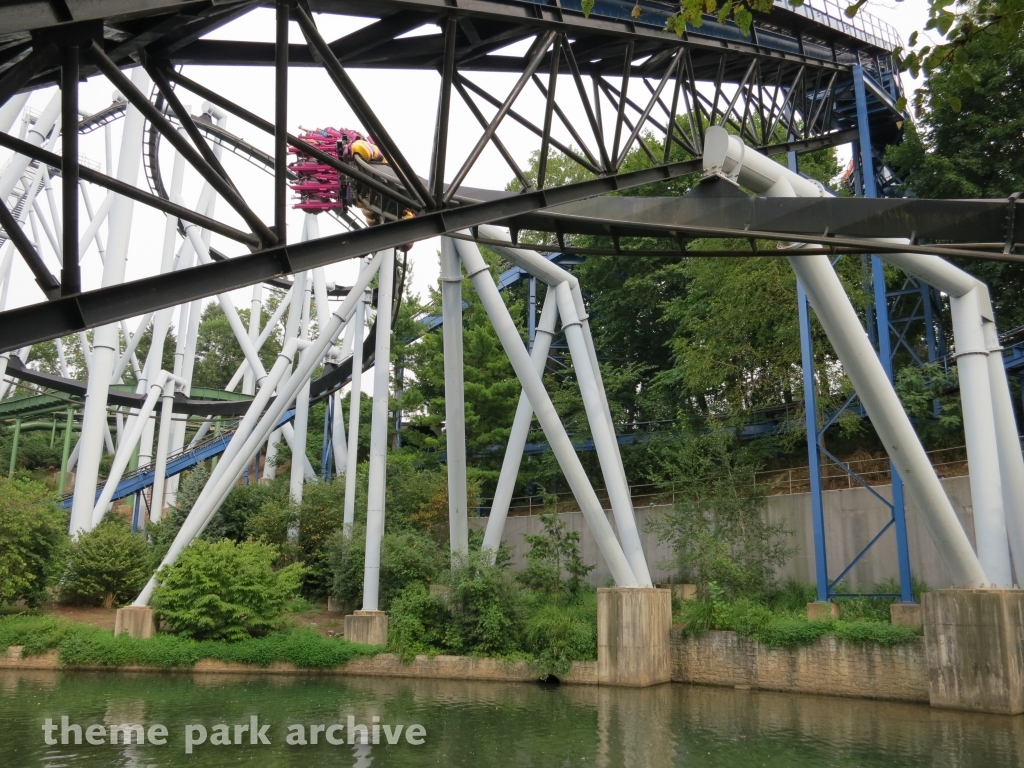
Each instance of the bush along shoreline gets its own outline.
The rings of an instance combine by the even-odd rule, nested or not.
[[[161,632],[149,639],[133,638],[127,635],[114,636],[110,630],[47,615],[15,615],[0,618],[0,648],[23,646],[22,655],[31,657],[57,649],[61,666],[121,667],[136,666],[170,669],[187,669],[204,659],[266,667],[278,662],[290,663],[299,668],[323,669],[341,666],[355,659],[374,656],[385,649],[324,637],[312,630],[287,629],[234,641],[216,640],[195,640],[179,635]]]

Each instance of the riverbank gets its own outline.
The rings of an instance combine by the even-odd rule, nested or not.
[[[235,643],[187,640],[167,633],[146,640],[114,635],[106,629],[51,616],[17,616],[0,619],[0,668],[137,672],[173,672],[235,674],[325,675],[519,682],[533,682],[546,675],[532,660],[443,655],[420,655],[405,660],[380,648],[324,637],[309,629],[290,629]],[[732,631],[710,631],[694,637],[673,629],[670,647],[673,682],[913,702],[928,702],[928,672],[923,641],[919,638],[898,645],[845,641],[830,634],[798,647],[773,647]],[[558,679],[565,684],[596,685],[599,679],[596,661],[575,661]]]

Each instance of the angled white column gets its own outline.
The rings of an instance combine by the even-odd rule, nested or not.
[[[984,587],[989,581],[916,434],[846,293],[827,256],[796,255],[788,258],[865,409],[888,455],[920,509],[922,518],[956,587]],[[822,187],[749,148],[722,128],[715,126],[708,129],[705,141],[704,165],[705,171],[719,171],[736,179],[747,189],[770,196],[796,196],[817,197],[825,194]]]
[[[159,522],[162,517],[162,512],[165,502],[166,471],[169,443],[172,430],[173,400],[174,394],[175,378],[171,377],[165,382],[161,402],[160,428],[158,432],[156,458],[154,464],[154,480],[150,513],[150,521]]]
[[[493,325],[516,374],[522,384],[555,456],[594,535],[597,544],[618,587],[638,587],[639,583],[628,562],[578,457],[558,416],[503,301],[491,275],[475,243],[455,239],[456,247],[475,289]]]
[[[636,577],[641,586],[649,586],[651,581],[637,525],[628,483],[615,435],[615,429],[604,390],[596,355],[586,321],[587,315],[578,279],[566,270],[540,254],[526,249],[497,246],[493,249],[547,284],[550,290],[557,290],[564,282],[566,294],[559,301],[559,309],[563,324],[569,323],[573,330],[569,331],[576,343],[570,350],[574,366],[577,370],[581,391],[586,387],[588,392],[584,397],[587,413],[612,509],[617,531],[625,554]],[[504,230],[485,224],[480,233],[491,240],[508,240],[509,236]]]
[[[445,428],[447,455],[448,495],[450,531],[450,552],[455,553],[468,553],[468,509],[467,492],[462,311],[462,274],[461,263],[451,238],[443,237],[441,241],[440,273],[442,304],[443,357],[445,378],[445,403],[446,415]]]
[[[364,296],[358,296],[354,314],[350,326],[352,333],[352,365],[350,395],[348,433],[348,450],[345,477],[345,491],[343,515],[344,528],[347,535],[354,521],[355,497],[356,493],[360,420],[361,384],[363,361],[363,348],[365,325],[365,312],[366,302]],[[360,277],[366,268],[365,262],[360,264]]]
[[[357,301],[376,273],[381,261],[379,253],[356,282],[352,292],[332,315],[329,323],[315,342],[308,347],[309,353],[295,368],[285,383],[278,386],[292,366],[292,356],[301,343],[295,338],[287,340],[262,389],[257,393],[217,466],[186,519],[163,560],[161,566],[172,564],[183,549],[204,529],[230,491],[244,466],[267,437],[298,392],[299,387],[310,376],[316,365],[353,314]],[[133,605],[147,605],[156,585],[155,578],[151,578]],[[270,404],[271,392],[277,387],[275,400]]]
[[[378,307],[376,317],[376,340],[370,444],[363,602],[363,611],[379,611],[379,579],[381,539],[383,535],[385,510],[387,436],[389,423],[391,326],[394,283],[394,248],[381,251],[378,288]]]
[[[108,324],[95,330],[89,377],[80,438],[83,448],[80,454],[69,528],[72,536],[90,529],[101,453],[100,448],[106,428],[106,403],[118,345],[118,324]],[[108,220],[109,237],[101,284],[105,287],[122,283],[124,278],[134,201],[119,195],[114,198]],[[126,110],[117,173],[118,180],[134,186],[138,178],[143,138],[144,118],[131,104]],[[144,93],[149,92],[150,82],[144,67],[135,67],[131,74],[132,83]]]
[[[492,553],[497,552],[501,542],[508,513],[533,417],[533,410],[525,388],[521,393],[506,449],[485,531],[482,549]],[[549,288],[546,294],[536,332],[533,348],[530,353],[531,362],[539,376],[543,376],[557,320],[557,302],[554,290]]]

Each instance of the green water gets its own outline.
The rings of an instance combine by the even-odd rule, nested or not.
[[[1024,719],[937,711],[924,706],[846,699],[672,685],[643,690],[566,686],[356,678],[164,674],[68,673],[0,670],[0,767],[71,766],[353,766],[357,768],[401,766],[594,766],[650,768],[779,766],[1008,768],[1024,765]],[[413,746],[402,735],[398,744],[360,744],[330,745],[320,732],[317,745],[286,745],[288,726],[302,724],[308,742],[309,724],[345,724],[350,714],[356,723],[372,724],[374,715],[392,728],[420,724],[426,732],[423,744]],[[167,744],[46,745],[42,726],[47,716],[59,724],[62,716],[80,726],[134,723],[167,727]],[[245,731],[239,746],[198,745],[185,754],[185,733],[189,724],[202,724],[211,734],[217,723],[230,725],[247,724],[254,715],[271,744],[252,746]],[[332,736],[347,740],[344,730]]]

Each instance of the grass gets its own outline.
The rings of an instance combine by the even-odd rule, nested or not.
[[[842,641],[862,644],[873,643],[890,646],[913,642],[921,635],[922,629],[893,625],[889,621],[871,617],[809,621],[805,614],[791,608],[774,608],[746,599],[740,599],[730,602],[711,599],[684,602],[676,616],[686,635],[697,636],[711,629],[732,630],[756,640],[764,646],[776,648],[790,648],[811,645],[824,636],[831,635]]]
[[[132,638],[126,635],[115,637],[111,631],[50,616],[21,616],[0,617],[0,650],[13,645],[24,646],[23,654],[32,657],[57,648],[61,665],[114,667],[136,665],[163,668],[190,668],[203,658],[266,667],[276,662],[287,662],[301,668],[328,668],[342,665],[357,658],[375,655],[384,649],[324,637],[314,631],[290,629],[232,643],[219,641],[193,641],[171,634],[161,633],[150,639]]]

